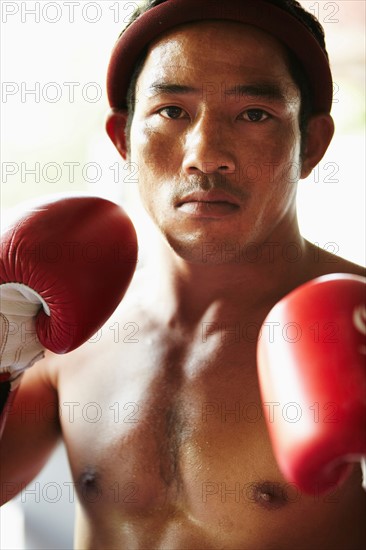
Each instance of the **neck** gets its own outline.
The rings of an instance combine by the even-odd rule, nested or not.
[[[271,235],[260,243],[252,243],[230,250],[211,247],[203,261],[199,263],[191,263],[178,256],[165,242],[161,241],[154,259],[150,281],[155,279],[154,290],[154,301],[164,305],[163,315],[166,323],[173,323],[178,320],[180,325],[194,326],[209,312],[210,317],[231,316],[241,315],[244,309],[248,315],[267,310],[283,296],[307,279],[307,271],[306,267],[308,251],[306,242],[300,234],[296,220],[295,224]]]

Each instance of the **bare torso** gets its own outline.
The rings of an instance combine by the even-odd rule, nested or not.
[[[153,312],[137,299],[129,298],[123,305],[118,317],[111,319],[93,341],[74,353],[74,362],[59,369],[56,359],[52,369],[52,378],[58,389],[62,428],[79,502],[77,516],[75,548],[80,549],[233,549],[254,550],[277,549],[359,549],[366,544],[365,521],[366,494],[362,491],[360,469],[356,465],[351,477],[340,489],[325,496],[306,496],[285,481],[274,460],[262,412],[255,363],[256,333],[270,306],[264,306],[254,314],[243,310],[236,318],[226,319],[208,312],[192,330],[186,331],[180,326],[162,326]],[[331,268],[317,265],[313,277]],[[346,271],[346,264],[339,265],[332,271]]]

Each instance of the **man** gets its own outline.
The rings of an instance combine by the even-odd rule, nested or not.
[[[363,274],[361,267],[317,249],[299,234],[295,204],[297,179],[307,177],[325,153],[334,132],[330,114],[329,74],[315,74],[328,66],[318,51],[306,69],[312,80],[308,94],[296,57],[304,58],[314,39],[298,18],[306,17],[295,1],[260,2],[227,2],[229,9],[217,2],[202,2],[197,9],[192,1],[170,0],[147,4],[146,15],[141,14],[117,47],[110,67],[109,88],[112,111],[106,128],[122,157],[137,164],[142,202],[161,234],[160,247],[154,262],[138,270],[116,316],[98,340],[62,358],[49,354],[25,374],[13,408],[39,406],[48,412],[24,423],[19,413],[10,414],[2,442],[1,475],[19,491],[38,473],[62,435],[66,446],[79,499],[75,539],[77,549],[211,549],[362,548],[366,541],[364,525],[365,499],[358,465],[346,482],[329,496],[305,495],[286,482],[275,461],[261,409],[255,357],[258,331],[270,308],[286,294],[308,280],[332,272]],[[295,47],[296,33],[284,24],[287,19],[308,38],[304,46]],[[172,11],[145,21],[156,5]],[[124,74],[130,79],[129,111],[126,106]],[[97,412],[97,422],[89,422],[92,402]],[[132,29],[144,21],[139,40]],[[192,20],[187,6],[199,14]],[[288,256],[290,249],[296,252],[296,261]]]

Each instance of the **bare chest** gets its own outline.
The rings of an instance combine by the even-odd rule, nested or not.
[[[60,385],[61,419],[65,440],[70,450],[71,466],[80,491],[85,498],[98,498],[111,502],[116,499],[133,513],[152,505],[161,506],[170,501],[200,499],[205,486],[205,480],[213,480],[211,487],[218,487],[230,471],[234,478],[243,478],[254,460],[255,448],[267,443],[256,375],[254,346],[244,346],[239,342],[222,342],[220,333],[192,347],[176,346],[173,341],[157,342],[153,335],[142,342],[137,334],[135,342],[109,343],[108,349],[96,346],[85,365],[62,377]]]
[[[287,531],[289,510],[299,515],[304,508],[315,517],[320,511],[331,523],[343,506],[340,496],[336,502],[318,502],[299,494],[296,488],[286,483],[274,460],[262,412],[255,365],[255,343],[223,342],[218,331],[205,340],[182,345],[171,338],[161,339],[153,335],[136,334],[136,342],[113,341],[90,343],[72,369],[68,367],[60,373],[59,390],[61,423],[75,485],[85,520],[80,535],[85,547],[90,536],[90,547],[97,548],[96,535],[103,532],[100,548],[104,547],[107,539],[116,547],[139,540],[140,547],[191,548],[215,547],[212,541],[228,544],[226,548],[288,548],[279,542]],[[300,531],[293,534],[300,549],[303,536]],[[267,515],[276,520],[268,523]],[[192,537],[197,533],[196,547]]]

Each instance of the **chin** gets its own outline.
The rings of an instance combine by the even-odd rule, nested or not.
[[[180,238],[170,235],[165,235],[165,239],[172,250],[178,256],[183,260],[189,263],[199,265],[217,265],[230,264],[232,265],[240,263],[241,246],[238,240],[223,237],[217,238],[217,234],[215,237],[203,236],[198,237],[193,235],[186,238]]]

